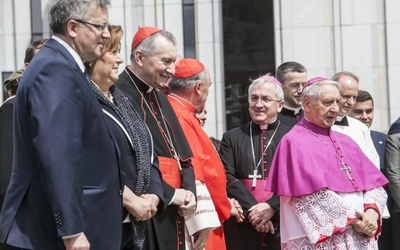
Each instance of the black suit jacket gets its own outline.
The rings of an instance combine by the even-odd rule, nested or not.
[[[10,180],[12,167],[13,147],[13,110],[15,99],[15,95],[5,101],[0,108],[0,210],[1,210],[8,185]],[[18,249],[13,247],[1,244],[0,242],[0,250],[9,250]]]
[[[122,190],[119,165],[119,149],[114,136],[106,125],[100,105],[85,76],[70,53],[57,41],[50,39],[33,59],[23,76],[18,89],[14,109],[14,162],[10,184],[5,199],[0,217],[0,240],[14,246],[30,249],[65,249],[61,236],[84,232],[91,245],[91,249],[119,249],[121,244],[122,224]]]
[[[12,127],[13,125],[13,111],[15,96],[3,102],[0,108],[0,141],[0,210],[3,204],[5,194],[10,180],[12,165],[13,143],[13,137],[12,139],[13,131]]]

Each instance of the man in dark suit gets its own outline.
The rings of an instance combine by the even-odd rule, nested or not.
[[[74,0],[55,0],[50,9],[50,27],[54,35],[32,60],[20,82],[15,100],[14,113],[14,160],[12,174],[0,217],[0,241],[13,246],[26,249],[119,249],[121,244],[122,218],[122,189],[119,165],[119,149],[112,134],[106,124],[98,101],[84,73],[84,62],[92,60],[100,56],[104,42],[111,37],[107,28],[109,0],[86,1]]]
[[[350,116],[360,121],[370,128],[372,124],[374,116],[374,105],[372,96],[368,92],[363,90],[359,90],[355,105],[353,109],[350,114]],[[379,156],[380,164],[380,169],[386,176],[385,165],[385,151],[387,135],[383,133],[376,131],[370,130],[372,140],[376,150]],[[392,218],[383,218],[382,233],[378,240],[379,249],[393,249]],[[390,214],[392,214],[392,208],[393,200],[391,197],[388,187],[384,188],[388,194],[387,207]]]

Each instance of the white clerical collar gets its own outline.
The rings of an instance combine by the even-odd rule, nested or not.
[[[267,124],[258,124],[260,128],[260,130],[267,130],[267,129],[269,125],[269,124],[273,124],[276,120],[275,118],[275,120]]]
[[[298,114],[301,108],[302,107],[296,108],[289,107],[285,105],[283,107],[286,109],[293,111],[294,111],[295,116],[297,114]]]
[[[340,122],[347,116],[343,116],[337,115],[336,121]]]
[[[128,67],[127,67],[132,74],[133,74],[141,81],[147,86],[150,88],[146,91],[146,93],[150,93],[154,88],[155,90],[155,88],[146,83],[143,79],[141,79],[131,68],[129,64]]]
[[[53,35],[52,38],[53,39],[60,43],[61,45],[67,49],[67,50],[72,56],[78,65],[82,72],[86,71],[85,70],[85,67],[81,57],[79,55],[72,47],[63,40],[55,35]]]

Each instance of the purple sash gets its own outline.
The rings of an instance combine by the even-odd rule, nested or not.
[[[252,194],[257,201],[258,202],[264,202],[271,198],[273,195],[273,193],[265,190],[266,182],[267,184],[267,179],[258,179],[256,185],[256,187],[252,187],[252,179],[241,179],[241,181],[247,188]]]

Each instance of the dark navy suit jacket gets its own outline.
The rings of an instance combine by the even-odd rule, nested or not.
[[[122,220],[122,188],[119,165],[119,149],[114,137],[107,126],[99,103],[81,69],[68,51],[54,39],[50,39],[34,58],[25,72],[18,89],[14,109],[14,164],[10,184],[5,199],[0,217],[0,240],[14,246],[30,249],[65,249],[61,236],[84,232],[91,245],[91,249],[119,249],[121,242]]]
[[[375,148],[379,156],[380,162],[380,169],[385,175],[386,177],[385,162],[385,152],[387,136],[386,134],[376,131],[371,131],[371,135],[374,145]],[[387,205],[390,213],[391,213],[392,201],[393,203],[388,186],[386,186],[385,189],[388,194],[388,198]]]
[[[380,170],[383,171],[384,169],[385,150],[387,135],[383,133],[376,131],[372,131],[371,129],[371,135],[375,148],[376,149],[379,156],[380,162]]]

